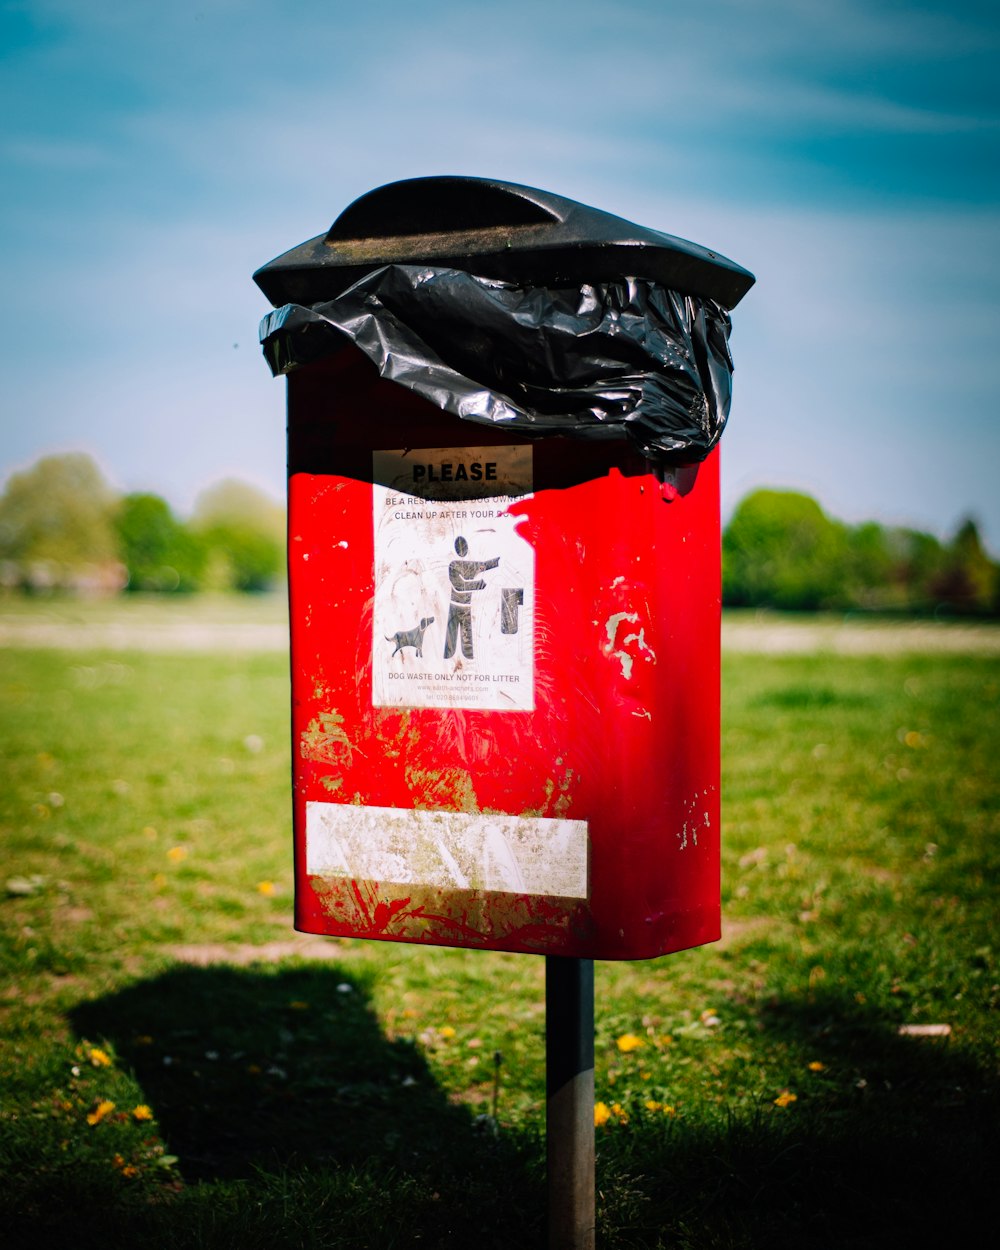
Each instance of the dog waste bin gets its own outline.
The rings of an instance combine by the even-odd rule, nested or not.
[[[719,687],[720,541],[717,444],[730,404],[729,312],[754,281],[748,271],[708,250],[538,190],[477,178],[426,178],[381,187],[348,206],[329,231],[262,267],[254,278],[276,309],[261,324],[265,356],[288,380],[289,545],[297,927],[305,932],[603,959],[652,957],[719,937]]]

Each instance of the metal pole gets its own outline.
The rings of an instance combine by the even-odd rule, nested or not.
[[[594,1031],[594,969],[592,960],[555,956],[546,956],[546,1080],[547,1094],[548,1250],[595,1250]]]

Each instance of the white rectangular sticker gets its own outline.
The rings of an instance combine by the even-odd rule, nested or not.
[[[586,821],[437,811],[420,811],[312,801],[306,803],[306,857],[308,874],[393,884],[585,899],[588,895],[588,845]]]
[[[531,446],[373,451],[374,597],[373,628],[373,702],[374,706],[533,710],[534,550],[518,533],[508,506],[530,497],[533,487]]]

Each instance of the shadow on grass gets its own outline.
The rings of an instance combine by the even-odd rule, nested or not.
[[[770,1004],[754,1019],[760,1030],[759,1052],[778,1049],[803,1073],[795,1100],[783,1108],[775,1106],[771,1089],[756,1107],[712,1125],[678,1121],[628,1134],[609,1134],[599,1149],[609,1189],[617,1178],[636,1200],[630,1235],[623,1230],[616,1245],[767,1248],[771,1250],[897,1250],[954,1245],[959,1240],[991,1245],[996,1237],[996,1182],[1000,1093],[995,1076],[953,1039],[902,1037],[883,1015],[846,997],[828,993],[811,1001],[781,1000]],[[809,1073],[808,1064],[822,1054],[823,1072]]]
[[[174,1226],[167,1241],[162,1220],[150,1244],[262,1246],[541,1245],[545,1177],[529,1163],[539,1150],[523,1136],[498,1138],[469,1108],[449,1102],[413,1043],[386,1038],[371,1007],[366,985],[337,965],[284,965],[273,967],[179,967],[74,1010],[71,1021],[78,1036],[111,1041],[121,1064],[132,1069],[188,1187],[170,1203]]]
[[[112,1194],[64,1187],[34,1228],[35,1237],[69,1238],[74,1246],[254,1249],[360,1247],[541,1247],[544,1243],[544,1145],[537,1135],[505,1129],[498,1140],[480,1129],[471,1110],[448,1101],[416,1048],[383,1035],[364,983],[336,965],[271,967],[180,968],[76,1009],[71,1019],[78,1036],[112,1041],[121,1063],[132,1068],[188,1183],[165,1203],[108,1202]],[[758,1028],[757,1056],[782,1054],[803,1076],[796,1103],[777,1109],[770,1090],[755,1108],[730,1115],[642,1119],[598,1132],[599,1245],[609,1247],[885,1250],[952,1244],[960,1234],[984,1242],[993,1233],[997,1084],[958,1043],[899,1037],[881,1016],[847,996],[827,994],[808,1001],[774,1001],[750,1019]],[[825,1067],[811,1084],[807,1064],[819,1054]]]
[[[421,1162],[432,1144],[472,1132],[466,1111],[448,1104],[435,1084],[419,1051],[410,1043],[385,1039],[363,986],[342,969],[325,965],[292,968],[180,967],[77,1009],[72,1020],[79,1035],[111,1040],[120,1059],[133,1070],[187,1181],[247,1178],[257,1169],[363,1160],[374,1156],[408,1165]]]

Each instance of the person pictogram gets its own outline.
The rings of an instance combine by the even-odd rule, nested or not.
[[[460,634],[462,655],[468,659],[473,659],[472,606],[474,592],[484,589],[487,585],[480,575],[499,566],[500,557],[485,561],[466,560],[469,549],[468,543],[464,537],[458,536],[453,547],[460,558],[450,562],[448,572],[451,585],[451,595],[444,653],[444,659],[451,658],[455,653]]]

